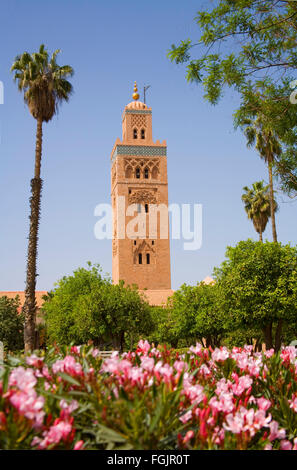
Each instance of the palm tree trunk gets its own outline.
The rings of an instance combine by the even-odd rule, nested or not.
[[[265,326],[263,330],[265,341],[266,349],[268,350],[273,348],[272,331],[272,321]]]
[[[277,243],[277,236],[276,229],[275,216],[274,197],[273,184],[272,165],[272,159],[269,155],[268,160],[269,177],[270,195],[270,203],[271,217],[272,229],[273,241]]]
[[[259,236],[259,241],[262,242],[263,242],[262,232],[260,229]]]
[[[38,117],[37,122],[36,142],[35,161],[35,170],[34,177],[31,181],[31,190],[30,207],[31,211],[30,216],[30,223],[28,247],[26,280],[25,299],[23,310],[25,319],[24,328],[24,339],[25,351],[28,352],[33,350],[35,346],[36,303],[35,293],[36,287],[36,267],[37,257],[38,231],[40,215],[40,207],[42,184],[40,176],[42,149],[42,119]]]

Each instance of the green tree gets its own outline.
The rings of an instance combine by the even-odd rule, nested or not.
[[[246,186],[243,188],[244,192],[242,196],[242,201],[244,202],[244,206],[249,219],[252,221],[255,229],[259,235],[260,241],[264,241],[262,235],[265,230],[267,224],[271,214],[270,207],[269,186],[264,186],[263,181],[259,181],[252,184],[252,189]],[[274,205],[276,211],[277,209],[277,204],[274,199]]]
[[[207,285],[202,282],[194,286],[183,285],[176,291],[175,291],[171,300],[173,325],[173,330],[177,337],[185,339],[190,343],[194,341],[198,341],[206,346],[219,346],[223,337],[229,326],[227,317],[224,316],[224,311],[221,307],[220,302],[219,292],[216,284],[211,284]]]
[[[42,130],[43,122],[49,122],[57,112],[60,104],[64,101],[68,101],[72,90],[72,86],[66,78],[73,75],[73,70],[69,65],[59,66],[55,60],[60,50],[56,50],[50,58],[45,46],[41,44],[39,52],[30,54],[26,52],[16,57],[11,69],[14,74],[14,80],[17,82],[19,91],[24,92],[24,100],[28,107],[30,112],[37,122],[34,178],[31,181],[31,193],[30,206],[31,210],[27,262],[27,269],[25,295],[25,299],[23,310],[25,319],[24,332],[25,351],[33,350],[35,343],[35,331],[36,301],[35,297],[37,252],[41,194],[42,187],[41,170],[42,144]]]
[[[156,345],[161,344],[165,344],[170,346],[176,349],[178,347],[180,338],[177,331],[174,327],[175,323],[173,317],[171,305],[171,298],[169,298],[167,306],[151,306],[151,314],[153,325],[153,330],[147,338],[150,343],[154,343]]]
[[[213,104],[218,102],[226,85],[244,94],[247,84],[260,82],[264,85],[269,77],[274,83],[283,83],[284,79],[296,71],[297,63],[296,45],[297,41],[297,5],[295,1],[287,0],[219,0],[215,2],[206,2],[209,6],[197,12],[196,21],[198,28],[198,39],[194,42],[190,39],[181,41],[178,46],[172,45],[168,53],[168,57],[177,64],[187,64],[187,80],[191,82],[202,83],[205,91],[205,97]]]
[[[232,322],[234,331],[238,328],[258,328],[262,330],[267,349],[274,347],[277,351],[281,347],[283,326],[296,324],[297,308],[297,249],[288,245],[283,245],[279,243],[269,242],[264,243],[248,240],[239,242],[235,247],[228,247],[226,253],[226,259],[219,268],[214,269],[214,274],[220,293],[220,298],[225,310]]]
[[[137,339],[139,335],[149,333],[153,327],[149,304],[138,293],[136,286],[129,286],[125,287],[123,282],[113,286],[109,278],[102,277],[99,265],[93,266],[89,265],[88,269],[80,268],[70,276],[61,278],[56,287],[50,294],[43,307],[48,335],[51,342],[55,341],[60,344],[68,344],[72,342],[82,344],[92,340],[97,346],[104,347],[111,344],[114,349],[123,350],[125,343],[130,347]]]
[[[3,295],[0,299],[0,341],[3,342],[4,348],[9,351],[14,351],[18,350],[23,349],[24,345],[23,340],[23,315],[19,313],[19,309],[20,303],[17,295],[15,299],[11,299]]]
[[[296,90],[293,94],[293,103],[289,99],[291,92],[290,85],[295,76],[297,61],[296,45],[297,41],[297,2],[289,0],[218,0],[214,2],[206,2],[209,6],[199,10],[195,19],[198,28],[198,40],[194,42],[190,39],[181,41],[178,46],[172,45],[168,53],[169,59],[177,64],[187,64],[186,77],[188,81],[197,83],[204,88],[204,98],[213,104],[217,104],[227,86],[240,94],[241,103],[240,107],[246,118],[248,109],[251,119],[263,115],[282,143],[282,151],[276,160],[276,171],[281,183],[281,188],[291,196],[297,196],[297,135]]]

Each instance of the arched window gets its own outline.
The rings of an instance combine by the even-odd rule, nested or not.
[[[142,253],[139,253],[138,256],[138,260],[139,264],[142,264]]]
[[[140,177],[140,168],[137,167],[135,171],[135,176],[138,180]]]
[[[145,139],[145,130],[143,129],[141,129],[141,139]]]
[[[150,169],[146,168],[144,170],[144,178],[147,179],[149,178],[149,170]]]
[[[147,204],[145,204],[145,213],[148,213],[149,211],[149,205]]]
[[[137,139],[138,137],[138,132],[136,128],[134,128],[133,131],[133,139]]]
[[[150,255],[148,252],[146,255],[146,260],[147,264],[150,264]]]

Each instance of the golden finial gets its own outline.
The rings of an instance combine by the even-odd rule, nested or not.
[[[132,96],[134,100],[138,100],[139,98],[139,96],[136,82],[135,80],[134,85],[134,92]]]

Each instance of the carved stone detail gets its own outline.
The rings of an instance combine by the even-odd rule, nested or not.
[[[156,191],[144,189],[138,189],[140,190],[135,190],[130,193],[128,199],[129,204],[138,203],[158,204],[157,203]]]

